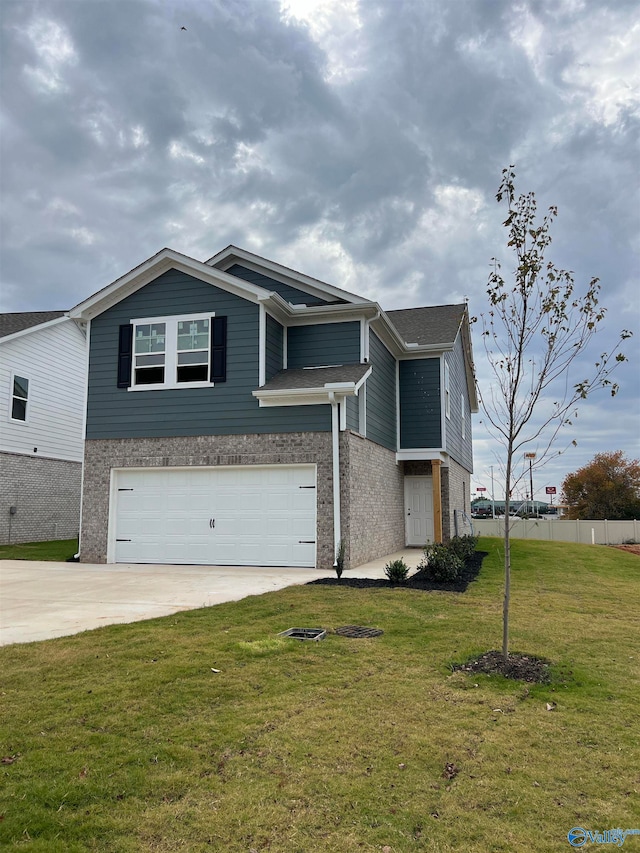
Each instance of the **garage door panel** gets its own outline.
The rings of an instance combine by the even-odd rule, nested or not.
[[[115,540],[115,556],[116,562],[149,562],[183,564],[315,566],[316,508],[315,466],[282,466],[123,470],[116,473]]]

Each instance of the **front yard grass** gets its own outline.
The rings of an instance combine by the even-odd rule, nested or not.
[[[78,538],[67,540],[61,540],[5,545],[0,545],[0,559],[50,561],[65,561],[74,556],[78,551]]]
[[[302,586],[147,622],[113,626],[71,637],[0,649],[2,692],[0,847],[49,853],[81,851],[209,851],[291,853],[373,851],[567,851],[569,829],[640,828],[640,753],[638,747],[640,692],[640,559],[619,550],[560,543],[513,541],[512,649],[553,660],[553,684],[537,685],[451,671],[450,665],[500,645],[502,576],[500,540],[483,538],[478,547],[489,552],[480,575],[465,594]],[[380,627],[385,633],[376,639],[353,640],[331,634],[322,642],[299,642],[275,637],[288,627],[336,627],[347,624]],[[627,838],[624,849],[640,850],[640,836]]]

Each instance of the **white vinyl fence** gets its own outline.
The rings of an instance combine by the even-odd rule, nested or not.
[[[618,521],[596,520],[564,520],[542,516],[538,519],[529,519],[511,518],[511,538],[574,542],[578,543],[612,545],[633,542],[640,543],[640,520]],[[479,535],[490,536],[504,536],[505,519],[473,519],[474,532]]]

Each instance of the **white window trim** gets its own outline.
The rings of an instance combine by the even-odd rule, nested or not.
[[[451,416],[450,393],[450,369],[448,364],[445,360],[444,365],[444,381],[445,389],[444,387],[445,407],[445,415],[448,420]]]
[[[128,390],[133,391],[174,390],[179,389],[208,388],[214,387],[214,383],[209,381],[187,382],[168,381],[166,377],[173,377],[177,375],[177,323],[192,320],[213,319],[215,312],[211,312],[132,319],[130,323],[134,327],[132,349],[131,384]],[[152,324],[165,323],[165,379],[163,383],[145,384],[135,385],[135,326]],[[208,362],[211,371],[211,336],[212,328],[210,323],[209,333]]]
[[[30,405],[32,390],[32,381],[31,376],[13,370],[10,375],[9,396],[8,418],[11,423],[18,424],[26,424],[29,422],[30,414]],[[25,419],[14,418],[12,415],[14,396],[13,390],[15,377],[27,380],[28,384],[28,388],[25,411]]]
[[[464,393],[461,393],[461,431],[463,441],[466,437],[466,407]]]

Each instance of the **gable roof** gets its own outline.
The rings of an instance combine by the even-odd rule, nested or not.
[[[65,315],[66,311],[38,311],[36,312],[22,312],[6,313],[0,314],[0,338],[3,338],[61,317]]]
[[[423,345],[450,344],[455,341],[466,313],[467,304],[451,304],[417,308],[393,310],[385,312],[405,343]]]
[[[313,295],[318,296],[330,302],[334,300],[358,304],[371,302],[370,300],[327,283],[248,251],[231,244],[207,260],[206,264],[221,270],[227,270],[236,263],[263,273],[268,273],[284,282]]]

